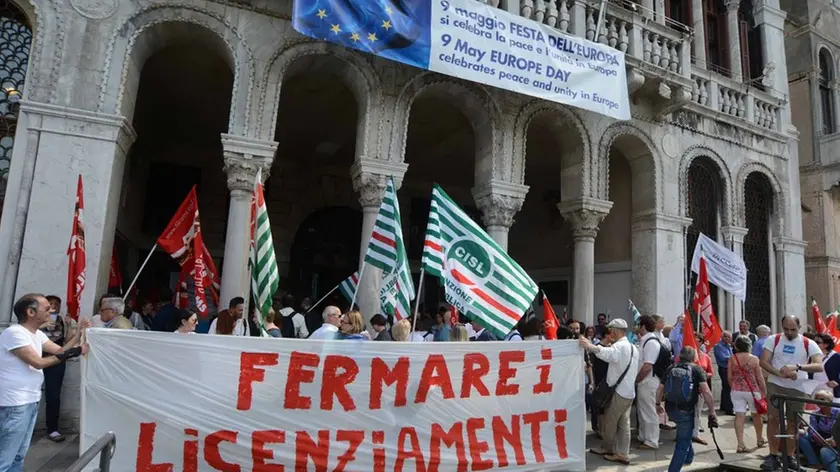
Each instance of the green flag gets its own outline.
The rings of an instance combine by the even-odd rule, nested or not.
[[[252,294],[256,304],[257,320],[262,336],[266,336],[264,317],[272,306],[273,297],[278,288],[279,273],[276,261],[268,213],[266,207],[261,179],[261,171],[258,171],[252,202],[251,223],[251,246],[249,263],[251,270]]]
[[[480,321],[484,326],[500,338],[506,336],[514,327],[535,298],[538,287],[525,271],[477,224],[435,183],[433,191],[422,262],[425,271],[440,278],[444,282],[447,302],[472,319]]]

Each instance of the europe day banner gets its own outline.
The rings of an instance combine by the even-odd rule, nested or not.
[[[630,118],[624,54],[616,49],[581,38],[564,34],[548,26],[473,0],[294,0],[293,25],[299,33],[424,69],[592,111],[622,120]]]
[[[512,471],[585,470],[585,414],[581,352],[577,341],[459,343],[428,343],[301,340],[88,329],[89,352],[84,360],[82,391],[82,451],[110,430],[118,437],[111,470],[147,472],[248,471],[270,472],[291,471],[404,471],[447,472],[504,468]]]

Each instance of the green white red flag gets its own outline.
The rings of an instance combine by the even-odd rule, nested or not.
[[[530,306],[538,291],[537,285],[517,263],[436,184],[433,189],[422,262],[425,271],[440,278],[444,284],[447,302],[501,338],[509,333]]]
[[[255,311],[262,336],[266,336],[264,317],[272,307],[273,298],[278,288],[279,282],[279,272],[275,255],[270,223],[264,196],[261,174],[261,169],[257,173],[252,200],[251,217],[251,242],[249,263],[251,270],[252,294],[255,304]]]
[[[352,303],[358,286],[358,281],[359,275],[358,271],[353,273],[350,277],[341,282],[339,286],[339,290],[342,294],[348,301]]]
[[[380,290],[380,305],[383,311],[394,315],[396,320],[407,318],[411,312],[410,301],[415,298],[415,291],[403,239],[399,203],[397,198],[394,180],[390,176],[365,255],[364,262],[382,270],[382,280]]]

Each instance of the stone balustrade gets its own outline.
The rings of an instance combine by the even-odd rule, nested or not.
[[[702,106],[731,117],[743,120],[758,127],[775,131],[780,131],[780,108],[784,100],[771,93],[762,90],[754,84],[740,83],[722,75],[694,66],[691,77],[693,82],[692,101]]]
[[[661,114],[672,112],[682,106],[679,93],[662,93],[662,84],[673,90],[683,90],[691,97],[690,101],[703,107],[700,111],[712,111],[735,120],[733,124],[746,122],[757,127],[780,132],[780,108],[785,101],[772,92],[765,92],[755,85],[740,83],[691,62],[691,28],[645,10],[640,4],[621,0],[609,0],[601,33],[598,42],[626,53],[628,68],[628,83],[631,93],[648,93],[661,103]],[[595,40],[601,0],[479,0],[484,3],[515,13],[568,34]]]

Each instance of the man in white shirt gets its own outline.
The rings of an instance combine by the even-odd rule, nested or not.
[[[810,393],[803,390],[809,373],[823,372],[822,353],[815,342],[799,335],[800,321],[796,316],[787,315],[782,318],[783,335],[777,334],[766,339],[760,361],[761,368],[769,374],[767,380],[767,394],[769,399],[775,394],[808,399]],[[788,469],[799,470],[799,465],[795,458],[795,452],[797,444],[798,414],[802,412],[804,404],[799,402],[785,402],[787,440],[786,445],[788,457]],[[767,434],[770,452],[762,465],[762,470],[775,470],[781,467],[778,443],[773,439],[779,434],[780,424],[779,410],[768,400],[768,417]]]
[[[602,445],[600,449],[591,449],[592,453],[604,456],[607,460],[629,465],[630,431],[630,410],[636,394],[634,387],[634,374],[638,369],[639,354],[637,348],[626,339],[627,323],[622,319],[618,318],[611,321],[606,327],[608,331],[606,336],[613,342],[609,347],[595,345],[584,336],[579,337],[580,346],[596,355],[595,356],[609,364],[605,381],[610,386],[615,386],[615,393],[606,409],[600,416],[600,426],[602,438]]]
[[[322,313],[323,324],[310,335],[309,339],[333,340],[337,338],[338,334],[341,316],[341,312],[339,308],[335,306],[327,306]]]
[[[284,307],[279,310],[279,313],[284,327],[289,322],[291,322],[294,328],[295,338],[302,339],[306,339],[309,335],[304,315],[301,314],[294,309],[294,306],[296,301],[294,297],[291,293],[286,293],[281,300],[281,305]]]
[[[77,347],[81,332],[91,325],[88,319],[83,319],[79,324],[79,328],[62,348],[49,340],[39,328],[50,319],[51,305],[42,294],[26,294],[16,302],[13,309],[19,324],[10,326],[0,336],[0,411],[0,472],[23,472],[23,464],[37,417],[43,379],[43,369],[55,365],[82,354],[88,350],[86,346]],[[44,352],[52,355],[42,358]]]
[[[657,449],[659,445],[660,422],[656,409],[656,393],[660,384],[659,378],[654,374],[653,369],[662,347],[661,342],[655,331],[656,322],[651,315],[642,315],[639,320],[639,333],[641,337],[642,362],[636,378],[637,394],[638,430],[638,438],[641,443],[640,449]]]

